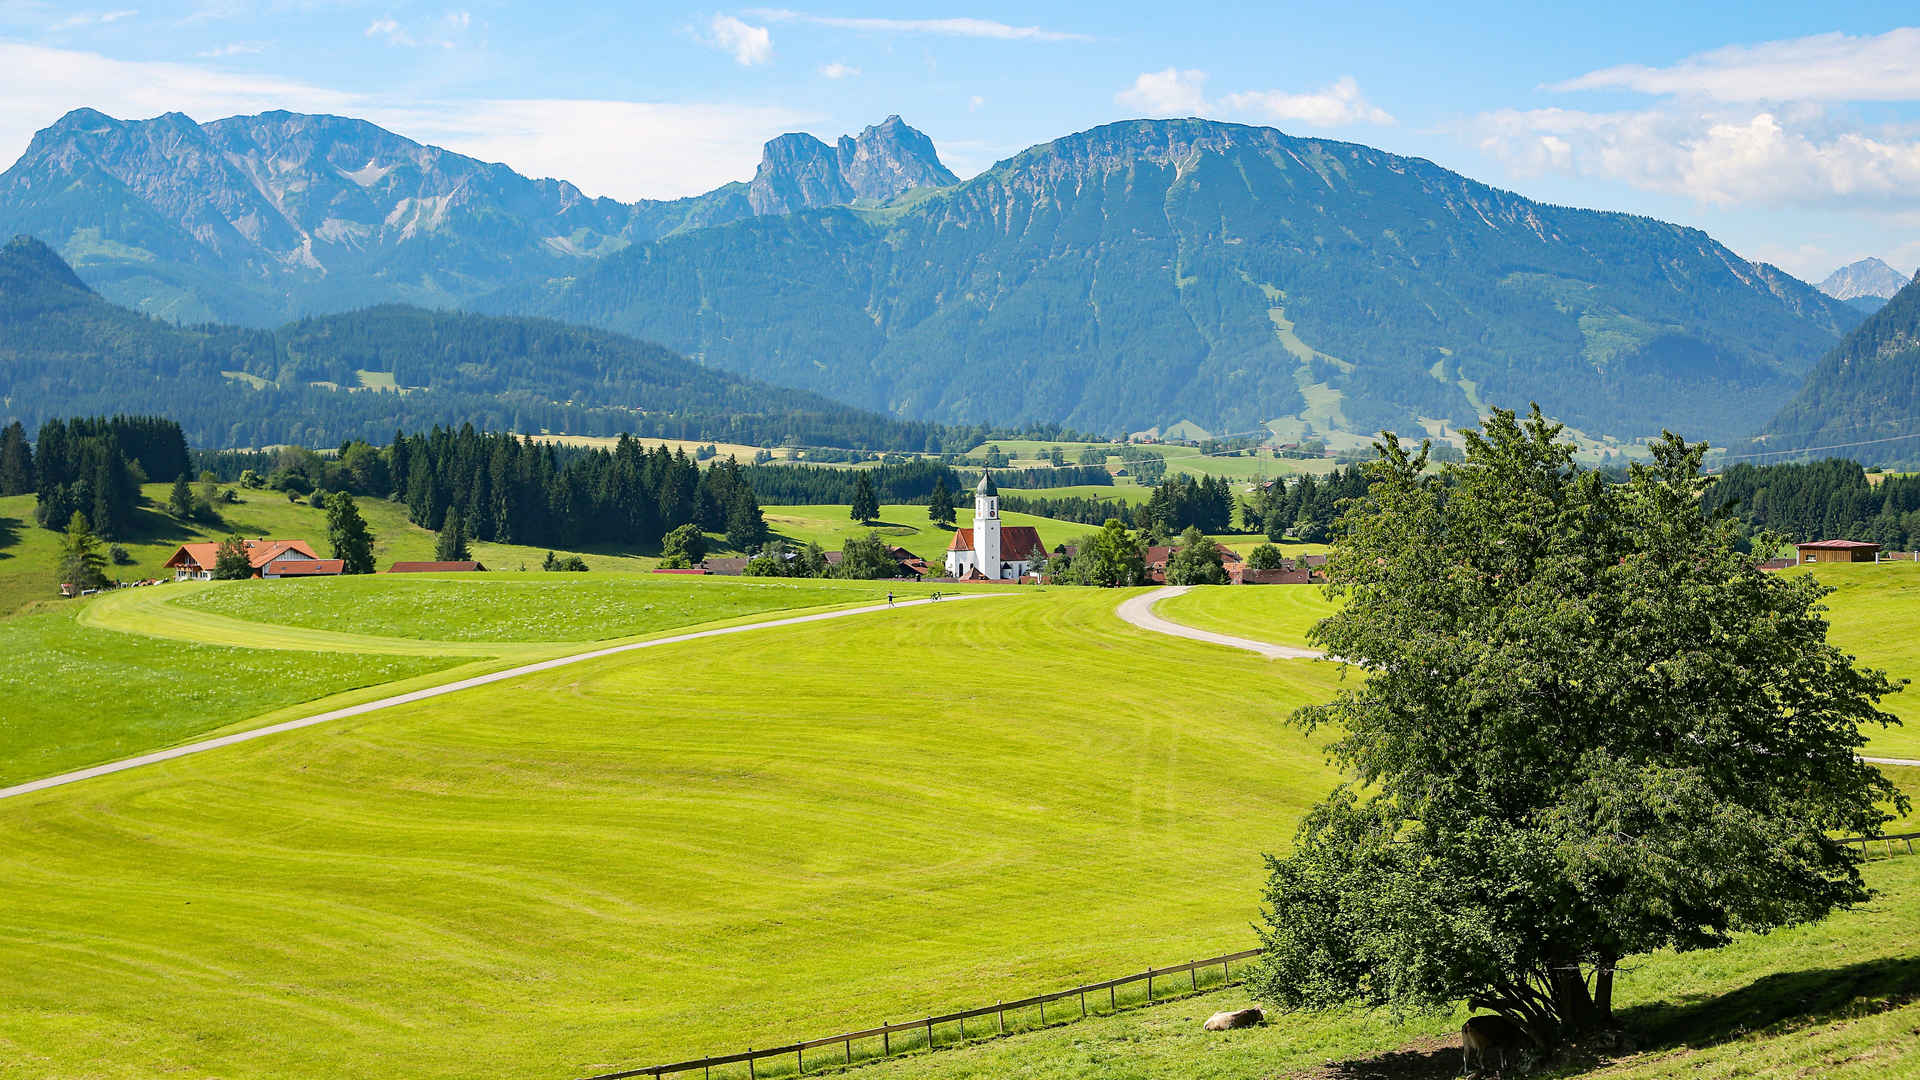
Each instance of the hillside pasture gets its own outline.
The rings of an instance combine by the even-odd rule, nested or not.
[[[907,549],[938,568],[956,529],[971,529],[974,514],[970,492],[956,496],[956,528],[936,527],[928,518],[925,504],[882,504],[878,520],[869,526],[849,519],[850,507],[844,504],[768,506],[762,508],[768,529],[776,536],[797,545],[817,543],[825,550],[839,550],[848,539],[863,537],[870,531],[878,532],[887,543]],[[1097,527],[1027,514],[1004,512],[1002,524],[1034,526],[1049,549],[1074,541]]]
[[[1290,708],[1328,693],[1335,669],[1149,636],[1112,618],[1112,590],[1020,590],[981,600],[900,610],[593,661],[7,801],[0,809],[1,1045],[32,1074],[138,1077],[173,1071],[204,1075],[568,1076],[1073,982],[1246,944],[1262,870],[1258,853],[1284,843],[1293,819],[1332,783],[1315,742],[1277,723]],[[937,658],[962,655],[965,669],[943,673]]]
[[[1811,574],[1836,591],[1826,599],[1832,641],[1857,657],[1864,664],[1880,668],[1896,679],[1920,680],[1920,565],[1909,561],[1871,564],[1827,564],[1789,569],[1786,574]],[[1874,731],[1867,752],[1879,756],[1920,759],[1920,686],[1911,686],[1882,702],[1885,710],[1903,719],[1903,726]]]

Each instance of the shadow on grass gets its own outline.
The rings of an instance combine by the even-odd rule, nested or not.
[[[1796,1029],[1875,1014],[1920,1000],[1920,956],[1868,961],[1839,968],[1777,973],[1721,995],[1684,995],[1675,1001],[1651,1003],[1622,1010],[1618,1016],[1638,1051],[1658,1051],[1710,1047],[1773,1028]],[[1457,1036],[1422,1040],[1370,1058],[1331,1063],[1299,1075],[1304,1080],[1428,1080],[1459,1075],[1462,1059]],[[1578,1047],[1540,1073],[1557,1076],[1579,1075],[1608,1061],[1610,1054]]]
[[[24,522],[17,518],[6,516],[0,516],[0,559],[9,559],[14,557],[7,549],[16,545],[20,542],[21,530],[24,526]]]

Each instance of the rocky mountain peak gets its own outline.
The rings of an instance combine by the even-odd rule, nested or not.
[[[788,133],[766,143],[762,160],[748,191],[748,200],[756,214],[778,214],[869,199],[881,203],[915,187],[953,185],[959,179],[941,163],[931,139],[894,115],[854,136],[842,136],[831,146],[808,134]]]
[[[1821,291],[1839,300],[1848,301],[1864,298],[1887,299],[1899,292],[1908,280],[1907,276],[1876,257],[1870,257],[1847,265],[1835,271],[1817,286]]]

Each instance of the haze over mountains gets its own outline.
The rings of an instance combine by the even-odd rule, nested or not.
[[[1802,390],[1768,425],[1753,449],[1777,459],[1786,450],[1811,449],[1817,456],[1831,453],[1893,464],[1920,465],[1920,273],[1817,363]]]
[[[1908,283],[1909,277],[1876,257],[1869,257],[1840,268],[1819,283],[1820,290],[1828,295],[1870,312],[1876,310]]]
[[[914,186],[954,183],[926,137],[894,117],[831,146],[802,133],[773,140],[754,178],[687,199],[626,203],[587,196],[563,180],[526,178],[510,169],[414,142],[361,120],[275,111],[199,124],[178,112],[143,121],[123,121],[79,108],[38,134],[18,163],[0,175],[0,236],[29,233],[53,245],[108,299],[168,319],[269,325],[293,316],[393,301],[456,306],[504,285],[575,272],[584,260],[680,230],[821,205],[886,200]]]
[[[1203,120],[1129,121],[1036,146],[964,182],[942,166],[930,140],[896,118],[831,144],[800,134],[770,141],[755,177],[691,199],[624,204],[411,141],[359,120],[276,112],[198,124],[178,114],[132,123],[79,109],[46,130],[0,179],[0,231],[33,233],[57,247],[104,297],[171,318],[271,325],[293,313],[337,311],[395,301],[556,318],[626,332],[744,376],[812,390],[873,410],[944,422],[1057,422],[1110,433],[1192,421],[1217,433],[1261,428],[1296,435],[1473,423],[1487,402],[1541,404],[1589,435],[1634,438],[1678,422],[1690,436],[1729,440],[1754,432],[1795,393],[1807,368],[1861,319],[1861,312],[1769,266],[1746,261],[1699,231],[1644,218],[1540,204],[1420,161],[1353,144]]]

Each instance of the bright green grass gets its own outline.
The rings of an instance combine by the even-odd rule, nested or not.
[[[891,591],[916,596],[929,590],[884,582],[623,575],[542,574],[375,575],[356,578],[218,583],[182,596],[173,604],[196,611],[245,620],[357,634],[463,642],[576,642],[635,636],[666,629],[789,609],[876,602]]]
[[[1861,663],[1881,668],[1893,677],[1920,680],[1920,563],[1884,563],[1880,564],[1835,564],[1784,571],[1793,574],[1810,573],[1836,590],[1827,600],[1832,640],[1856,656]],[[1920,758],[1920,684],[1884,700],[1884,708],[1904,720],[1902,727],[1874,731],[1867,752],[1881,756]]]
[[[1306,634],[1313,625],[1333,612],[1334,604],[1317,585],[1272,585],[1268,586],[1198,586],[1187,593],[1162,600],[1155,605],[1156,613],[1171,621],[1202,629],[1280,644],[1307,646]]]
[[[1314,743],[1279,723],[1290,708],[1328,693],[1335,669],[1150,636],[1112,618],[1113,591],[1023,590],[1000,596],[678,645],[596,661],[25,797],[0,808],[0,1054],[24,1076],[576,1076],[610,1065],[894,1018],[1238,947],[1249,941],[1264,849],[1284,844],[1294,818],[1333,782]]]
[[[321,557],[327,557],[325,511],[305,502],[291,503],[279,492],[242,489],[240,504],[221,506],[222,521],[218,524],[182,523],[162,512],[171,485],[160,484],[142,488],[148,502],[136,514],[135,535],[122,541],[134,561],[129,565],[109,567],[109,574],[125,581],[171,577],[163,565],[181,543],[218,540],[236,532],[243,536],[306,540]],[[35,601],[57,602],[58,534],[33,524],[33,496],[0,497],[0,617]],[[375,565],[383,571],[393,562],[432,560],[436,536],[407,522],[405,505],[381,499],[361,498],[355,501],[375,537]],[[546,549],[479,542],[471,545],[476,558],[496,571],[539,566]],[[594,571],[652,569],[658,559],[609,552],[582,554]]]
[[[849,538],[864,537],[868,531],[877,531],[890,544],[902,547],[928,560],[938,570],[955,530],[934,526],[928,519],[926,505],[890,504],[882,505],[878,522],[864,526],[848,518],[848,505],[767,506],[762,508],[768,528],[776,535],[796,544],[817,543],[825,550],[839,550]],[[1010,512],[1002,514],[1003,524],[1035,526],[1049,549],[1095,531],[1095,527],[1049,518]],[[957,529],[971,529],[973,516],[970,493],[960,497],[965,506],[957,509]]]
[[[1555,1076],[1604,1078],[1727,1077],[1909,1077],[1920,1075],[1920,965],[1911,946],[1912,929],[1920,923],[1920,857],[1870,863],[1867,879],[1884,893],[1877,901],[1819,924],[1743,939],[1720,951],[1644,958],[1619,978],[1616,1006],[1643,1049],[1610,1062],[1590,1062],[1552,1072]],[[1284,1015],[1257,1029],[1206,1034],[1200,1024],[1211,1012],[1248,1005],[1245,990],[1231,990],[929,1055],[919,1054],[863,1068],[859,1075],[877,1080],[1082,1080],[1244,1080],[1259,1077],[1419,1077],[1452,1075],[1459,1069],[1458,1016],[1424,1018],[1397,1028],[1379,1014]],[[1327,1061],[1353,1061],[1346,1071],[1320,1071]],[[1379,1056],[1400,1051],[1391,1063]]]
[[[222,647],[112,633],[79,626],[71,611],[28,615],[0,622],[0,696],[0,786],[146,752],[270,710],[350,689],[384,683],[452,666],[454,659],[305,653]]]

